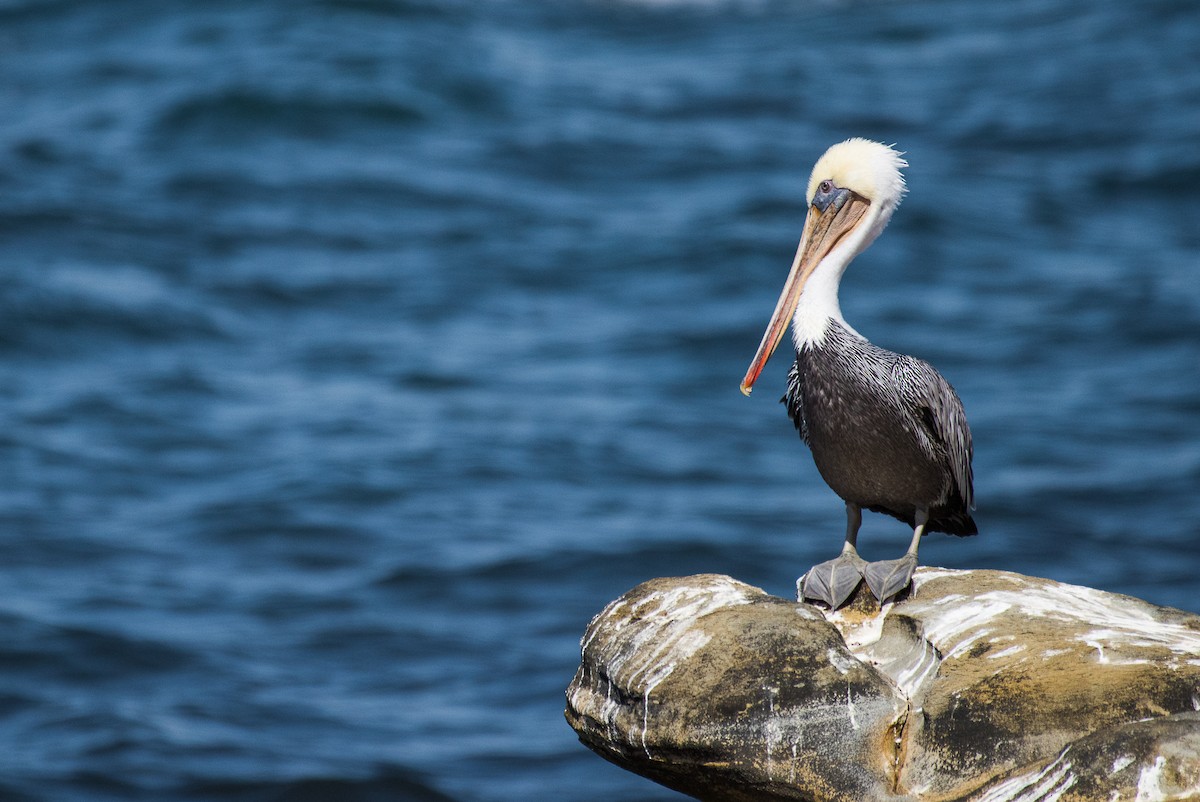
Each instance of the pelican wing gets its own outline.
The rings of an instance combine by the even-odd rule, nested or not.
[[[803,390],[799,372],[799,362],[793,362],[788,374],[787,391],[784,397],[779,400],[784,403],[789,415],[805,443],[809,445],[809,435],[803,409]]]
[[[905,403],[916,412],[937,450],[945,454],[957,493],[967,509],[974,509],[972,460],[973,454],[972,438],[961,401],[952,386],[928,362],[905,355],[899,355],[892,369],[893,377]]]

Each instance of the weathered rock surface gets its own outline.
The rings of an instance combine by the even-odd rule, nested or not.
[[[955,800],[962,802],[1200,799],[1200,617],[1123,596],[1011,573],[920,568],[910,597],[880,609],[865,592],[837,613],[771,596],[728,577],[713,575],[651,580],[610,604],[590,623],[583,640],[582,663],[567,693],[566,717],[585,745],[617,764],[702,800]]]

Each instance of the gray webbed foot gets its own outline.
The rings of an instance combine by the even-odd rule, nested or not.
[[[916,555],[907,553],[904,557],[895,560],[867,563],[863,570],[863,575],[871,591],[882,605],[908,587],[918,563]]]
[[[801,580],[801,599],[822,601],[835,611],[852,595],[862,580],[865,561],[855,553],[851,552],[812,567]]]

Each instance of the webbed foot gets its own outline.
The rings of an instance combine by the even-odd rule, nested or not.
[[[916,554],[906,554],[905,556],[895,560],[867,563],[863,570],[863,575],[871,591],[882,605],[908,587],[918,563]]]
[[[838,558],[813,566],[801,580],[801,600],[815,600],[824,602],[833,610],[839,609],[854,592],[863,578],[863,569],[866,564],[864,560],[852,551],[842,553]]]

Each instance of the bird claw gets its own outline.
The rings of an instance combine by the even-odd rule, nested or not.
[[[863,579],[863,568],[867,563],[856,555],[845,553],[834,559],[824,562],[812,567],[800,580],[801,592],[801,600],[814,600],[824,602],[832,611],[842,606],[853,593]]]
[[[915,555],[908,554],[903,557],[895,560],[867,563],[863,570],[863,575],[871,591],[882,605],[904,590],[909,586],[918,563]]]

